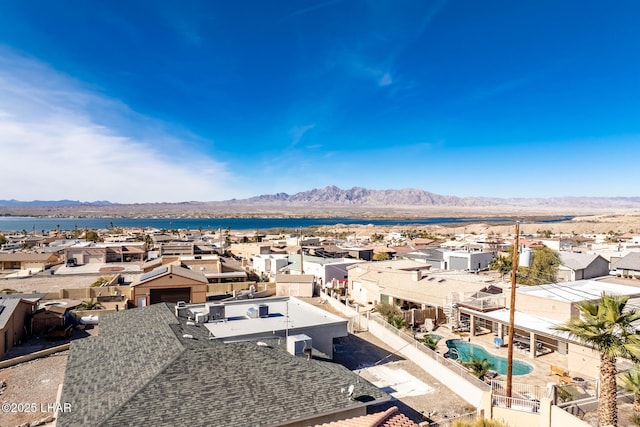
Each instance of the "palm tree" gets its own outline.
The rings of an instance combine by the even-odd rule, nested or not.
[[[640,419],[640,367],[636,367],[620,375],[618,378],[617,384],[628,392],[632,393],[634,397],[633,406],[634,415],[632,416],[636,419]]]
[[[98,310],[104,308],[102,304],[101,303],[96,301],[95,302],[93,298],[92,299],[88,301],[84,301],[80,304],[77,306],[77,310],[87,310],[85,311],[94,310]]]
[[[501,274],[501,278],[504,279],[505,274],[509,273],[512,268],[512,257],[499,254],[498,253],[491,261],[489,265],[490,270],[498,270]]]
[[[574,339],[593,348],[600,353],[600,377],[601,391],[598,409],[599,425],[604,426],[617,426],[617,420],[616,357],[624,357],[636,361],[640,360],[640,338],[631,323],[640,319],[640,311],[625,308],[629,297],[603,294],[599,300],[579,302],[578,307],[581,316],[570,320],[564,325],[558,326],[554,329],[567,332]]]
[[[469,362],[464,362],[463,365],[468,368],[472,371],[474,375],[480,379],[482,379],[487,372],[491,369],[491,363],[485,358],[482,359],[475,357]]]
[[[424,345],[430,349],[435,351],[437,349],[437,345],[440,339],[435,337],[431,334],[428,334],[423,337],[421,341]]]

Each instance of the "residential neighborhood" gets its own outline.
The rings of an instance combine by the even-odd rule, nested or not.
[[[609,295],[625,298],[631,308],[640,303],[639,248],[622,240],[606,246],[584,238],[579,245],[528,236],[519,237],[520,266],[524,259],[531,265],[518,273],[525,280],[541,247],[558,255],[549,271],[555,278],[538,285],[513,285],[499,261],[512,255],[514,236],[502,236],[487,245],[487,235],[435,236],[414,249],[416,241],[397,231],[373,242],[361,234],[357,241],[309,235],[264,235],[252,243],[244,233],[149,230],[106,230],[86,231],[70,239],[56,231],[40,236],[3,235],[11,249],[0,253],[2,291],[0,375],[58,354],[69,356],[61,378],[62,395],[52,393],[49,398],[77,409],[71,412],[52,412],[27,420],[65,425],[117,425],[134,416],[157,425],[174,425],[189,414],[199,414],[202,424],[212,417],[226,420],[222,425],[261,425],[337,425],[375,413],[402,416],[415,425],[449,425],[454,419],[480,415],[524,426],[587,426],[601,397],[599,352],[558,327],[578,318],[582,305]],[[413,384],[423,384],[422,397],[412,410],[403,409],[406,403],[388,413],[388,402],[407,401],[399,382],[409,374],[393,367],[392,357],[413,364],[427,379],[448,385],[448,398],[460,408],[458,414],[428,406],[430,384],[410,375]],[[388,354],[372,365],[354,359],[359,351],[353,348],[344,354],[349,337],[366,337],[383,343],[377,351]],[[114,366],[146,364],[145,375],[123,381]],[[280,397],[244,413],[232,403],[275,394]],[[472,371],[467,352],[476,347],[489,366],[480,376]],[[512,396],[505,396],[507,350],[514,351]],[[632,370],[632,359],[618,359],[619,372]],[[227,402],[211,411],[204,396]],[[5,382],[4,398],[21,386]],[[514,314],[510,308],[511,292],[518,294]],[[159,394],[165,396],[162,408],[152,406]],[[203,370],[183,375],[185,365]],[[266,366],[282,366],[280,371],[265,370]],[[233,368],[220,363],[233,360]],[[278,384],[287,384],[281,393]]]

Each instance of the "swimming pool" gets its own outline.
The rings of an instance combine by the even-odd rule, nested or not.
[[[486,359],[492,365],[491,369],[504,376],[507,371],[507,357],[497,356],[487,352],[485,348],[479,345],[458,339],[452,339],[446,341],[452,359],[464,362],[470,362],[473,358]],[[533,368],[530,364],[517,360],[513,360],[512,375],[525,375],[531,373]],[[451,349],[455,349],[454,354],[451,354]],[[456,351],[459,356],[459,360],[455,355]]]

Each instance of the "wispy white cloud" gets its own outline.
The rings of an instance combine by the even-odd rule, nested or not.
[[[292,146],[296,146],[307,132],[314,128],[317,125],[313,124],[309,124],[311,125],[299,126],[295,126],[295,127],[291,129],[290,133],[291,137],[291,144]]]
[[[85,88],[78,82],[53,70],[37,61],[19,56],[4,48],[0,48],[0,157],[3,161],[3,183],[2,198],[12,198],[24,200],[49,199],[109,200],[117,202],[220,200],[237,196],[239,190],[228,185],[234,179],[226,164],[192,149],[202,142],[195,136],[131,111],[127,106]]]
[[[389,72],[385,72],[382,76],[378,81],[378,85],[382,87],[391,85],[392,83],[393,85],[393,80]]]
[[[329,0],[314,5],[309,7],[300,9],[293,12],[286,17],[288,18],[292,18],[292,17],[304,14],[323,8],[331,5],[337,3],[344,1],[342,0]]]

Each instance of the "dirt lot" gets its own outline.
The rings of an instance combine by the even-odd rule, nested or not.
[[[62,384],[68,355],[68,350],[67,351],[0,370],[0,382],[6,382],[6,387],[0,399],[3,405],[3,412],[0,418],[0,427],[11,427],[42,420],[55,415],[55,405],[59,386]],[[6,404],[15,404],[14,407],[9,407],[9,412],[5,411]]]
[[[0,279],[0,289],[14,289],[19,292],[23,292],[27,293],[34,292],[41,292],[43,293],[56,292],[63,288],[78,288],[89,287],[95,281],[98,276],[94,275],[71,275],[59,276],[42,273],[30,277],[20,278]]]
[[[374,412],[393,406],[398,406],[399,410],[416,423],[427,421],[437,421],[474,412],[475,408],[471,406],[446,386],[438,381],[413,362],[395,354],[394,350],[368,332],[360,332],[340,339],[335,343],[334,361],[342,364],[352,371],[374,366],[386,365],[389,369],[400,372],[404,371],[432,388],[430,392],[416,396],[410,396],[394,399],[386,404],[372,408]],[[305,298],[306,301],[342,317],[342,315],[327,304],[321,304],[319,298]],[[367,374],[362,374],[365,379],[373,381]]]

